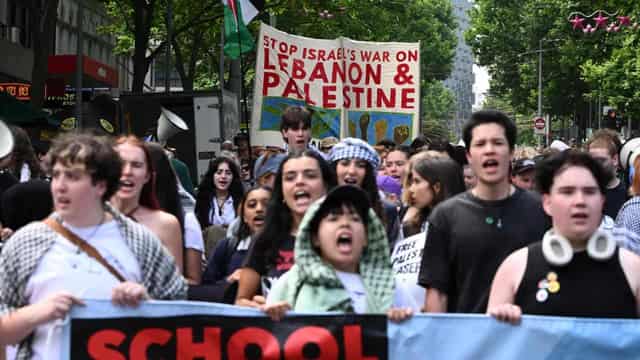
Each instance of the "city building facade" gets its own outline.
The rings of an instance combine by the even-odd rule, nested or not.
[[[448,122],[448,126],[450,131],[456,138],[460,138],[463,124],[470,118],[475,100],[473,89],[474,81],[473,65],[474,60],[471,48],[465,43],[464,34],[469,27],[469,11],[473,4],[468,0],[452,0],[454,15],[458,26],[456,31],[457,41],[455,57],[451,75],[443,83],[453,94],[455,98],[455,110],[452,114]]]

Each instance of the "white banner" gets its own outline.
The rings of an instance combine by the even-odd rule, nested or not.
[[[253,143],[277,146],[282,145],[282,137],[279,131],[282,112],[290,105],[305,105],[315,110],[312,122],[312,138],[323,138],[328,136],[361,138],[373,144],[385,138],[400,143],[408,144],[419,132],[420,75],[420,43],[384,43],[355,41],[345,38],[330,40],[306,38],[285,33],[262,23],[257,45],[257,54],[251,134]]]

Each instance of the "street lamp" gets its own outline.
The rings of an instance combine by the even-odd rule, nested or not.
[[[522,56],[527,54],[536,53],[538,54],[538,91],[537,114],[538,117],[543,117],[542,102],[542,92],[543,88],[542,81],[542,76],[543,62],[542,53],[548,51],[555,50],[551,48],[549,49],[543,49],[543,43],[562,41],[562,39],[547,39],[543,38],[539,40],[539,48],[536,50],[525,52],[518,55]],[[550,132],[550,118],[545,125],[545,142],[548,143]]]

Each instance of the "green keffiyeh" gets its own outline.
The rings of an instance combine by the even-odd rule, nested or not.
[[[368,313],[379,313],[386,312],[392,304],[394,289],[394,279],[391,266],[385,228],[373,210],[369,209],[369,220],[367,228],[368,244],[363,252],[359,267],[359,271],[367,291]],[[317,213],[322,202],[318,201],[310,206],[301,222],[298,234],[296,238],[294,254],[297,274],[293,278],[296,283],[294,288],[298,289],[309,286],[326,289],[332,292],[344,292],[344,297],[349,298],[343,285],[337,276],[334,268],[323,260],[313,247],[312,242],[312,236],[310,232],[310,223]],[[351,310],[350,302],[344,302],[338,310],[347,311]],[[296,298],[286,299],[290,304],[295,304]],[[296,296],[300,291],[293,291],[289,296]]]

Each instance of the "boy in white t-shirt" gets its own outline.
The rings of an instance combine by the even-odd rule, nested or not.
[[[300,312],[314,312],[335,311],[361,313],[387,313],[391,320],[398,321],[408,318],[414,311],[406,306],[409,296],[396,289],[390,262],[388,244],[386,237],[385,228],[370,207],[367,195],[359,188],[347,185],[337,187],[328,193],[326,197],[317,201],[308,210],[301,223],[294,250],[295,265],[274,284],[262,309],[274,320],[280,320],[288,309]]]
[[[0,257],[0,346],[19,343],[17,359],[37,359],[60,358],[61,332],[56,320],[65,318],[73,305],[82,305],[82,299],[109,299],[117,305],[134,306],[147,299],[180,299],[186,297],[186,282],[179,272],[172,258],[157,238],[145,228],[129,219],[105,202],[118,189],[122,165],[118,155],[106,139],[84,134],[68,134],[55,141],[49,155],[52,179],[51,186],[55,212],[50,217],[52,223],[34,222],[18,230],[6,243]],[[83,243],[88,244],[98,252],[110,269],[88,253]],[[58,225],[77,236],[78,243],[54,230]]]

